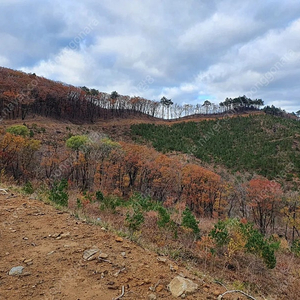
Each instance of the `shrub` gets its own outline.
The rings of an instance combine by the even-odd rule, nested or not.
[[[27,194],[31,194],[35,191],[34,190],[30,181],[27,181],[25,185],[23,187],[23,191]]]
[[[155,204],[151,199],[150,197],[145,197],[142,195],[138,193],[135,193],[130,199],[129,203],[135,206],[136,205],[140,206],[142,210],[146,211],[155,210]]]
[[[110,210],[114,213],[115,213],[117,207],[121,205],[122,203],[121,199],[119,197],[111,195],[112,196],[103,197],[103,200],[101,202],[100,209],[103,210],[107,209]]]
[[[104,199],[103,193],[101,191],[97,191],[96,194],[96,200],[99,202],[103,201]]]
[[[294,240],[291,246],[291,250],[296,256],[300,256],[300,241],[299,239],[295,239],[297,240]]]
[[[60,205],[63,206],[68,206],[68,192],[67,194],[68,183],[66,179],[63,179],[59,182],[54,182],[53,186],[50,191],[49,199],[55,203]]]
[[[140,226],[144,223],[144,216],[142,210],[138,207],[137,206],[133,208],[133,213],[127,212],[126,218],[125,220],[130,231],[131,235],[136,231],[138,230]]]
[[[76,150],[78,151],[82,146],[86,144],[88,140],[87,136],[81,135],[71,136],[66,142],[66,145],[67,147],[73,149],[71,150]]]
[[[221,247],[228,244],[230,239],[229,238],[229,234],[226,225],[227,224],[223,221],[219,220],[210,233],[209,236],[214,239],[215,242],[218,247]]]
[[[193,230],[193,232],[198,239],[200,232],[198,225],[198,223],[195,218],[191,211],[187,208],[183,211],[182,223],[180,224],[184,227],[189,228]]]
[[[81,199],[77,198],[76,203],[76,205],[77,209],[81,209],[83,205],[82,206],[82,202]]]
[[[29,135],[31,138],[35,135],[34,134],[33,130],[30,130]]]
[[[242,250],[256,255],[262,258],[266,266],[271,269],[276,266],[276,261],[275,252],[279,247],[279,242],[275,242],[271,239],[266,239],[261,232],[254,228],[253,229],[253,224],[240,222],[238,219],[229,219],[225,221],[218,221],[214,228],[209,235],[214,241],[217,247],[220,248],[226,246],[229,254],[233,253],[237,250]]]
[[[159,216],[157,223],[160,228],[165,227],[169,224],[170,224],[170,215],[164,207],[160,206],[157,209]]]
[[[10,126],[6,131],[10,133],[15,135],[19,135],[25,137],[29,136],[30,135],[30,131],[29,130],[26,126],[22,125],[12,125],[14,126]]]

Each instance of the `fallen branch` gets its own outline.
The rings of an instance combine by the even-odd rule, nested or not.
[[[215,280],[214,282],[222,286],[226,289],[226,292],[228,290],[226,286],[222,283],[219,281]]]
[[[8,194],[8,192],[4,189],[0,188],[0,191],[6,193],[4,194]]]
[[[222,300],[223,296],[227,295],[225,294],[234,293],[240,293],[249,298],[249,299],[256,300],[255,298],[240,290],[229,290],[231,291],[227,291],[222,294],[218,296],[217,300]]]
[[[116,277],[122,272],[126,270],[125,266],[124,268],[121,269],[117,271],[114,275]]]
[[[111,299],[114,300],[116,300],[120,299],[124,296],[125,292],[125,288],[126,287],[122,286],[122,291],[121,295],[116,298]]]

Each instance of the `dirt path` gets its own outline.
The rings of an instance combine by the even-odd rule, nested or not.
[[[193,295],[187,295],[185,299],[217,299],[217,289],[221,292],[223,288],[214,284],[207,284],[190,274],[182,266],[178,266],[166,257],[162,257],[165,262],[159,262],[157,254],[144,249],[125,239],[118,241],[118,237],[102,229],[98,226],[88,224],[73,217],[68,213],[57,210],[53,207],[42,202],[22,197],[8,197],[0,194],[0,299],[45,299],[103,300],[116,298],[120,295],[123,285],[126,291],[121,299],[175,299],[168,290],[167,286],[173,278],[179,274],[187,276],[200,286]],[[95,259],[90,261],[83,259],[84,250],[93,248],[99,249]],[[14,276],[7,275],[11,268],[17,266],[24,266],[23,274]],[[101,250],[103,258],[100,262],[98,257]],[[152,291],[148,288],[156,286],[156,290]]]

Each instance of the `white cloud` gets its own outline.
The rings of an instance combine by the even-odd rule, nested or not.
[[[8,58],[5,57],[0,55],[0,66],[9,66],[9,62]]]
[[[20,1],[5,1],[0,2],[0,39],[0,64],[30,72],[75,85],[84,85],[108,92],[116,90],[120,93],[138,95],[158,100],[164,95],[176,102],[194,102],[205,97],[219,102],[228,97],[234,97],[248,92],[259,83],[261,84],[253,96],[261,97],[267,102],[282,103],[286,107],[295,107],[298,100],[298,84],[296,78],[300,77],[300,40],[298,36],[300,29],[300,3],[293,0],[267,2],[245,0],[241,2],[227,0],[206,2],[195,0],[178,1],[170,0],[163,1],[153,0],[138,1],[108,0],[99,1],[91,0],[41,2],[36,0]],[[287,53],[293,53],[285,63],[279,64]],[[144,84],[146,76],[151,76],[152,84]]]
[[[248,19],[247,17],[234,14],[228,15],[222,13],[216,12],[212,17],[196,24],[187,30],[184,34],[179,37],[179,47],[187,49],[196,49],[200,52],[206,51],[209,49],[213,49],[223,47],[237,43],[239,43],[253,32],[260,27],[260,23]]]

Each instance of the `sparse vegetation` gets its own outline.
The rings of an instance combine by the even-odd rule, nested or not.
[[[50,189],[49,194],[49,199],[56,204],[66,207],[68,206],[68,194],[67,190],[68,188],[68,184],[66,179],[63,179],[59,182],[54,182],[53,187]]]

